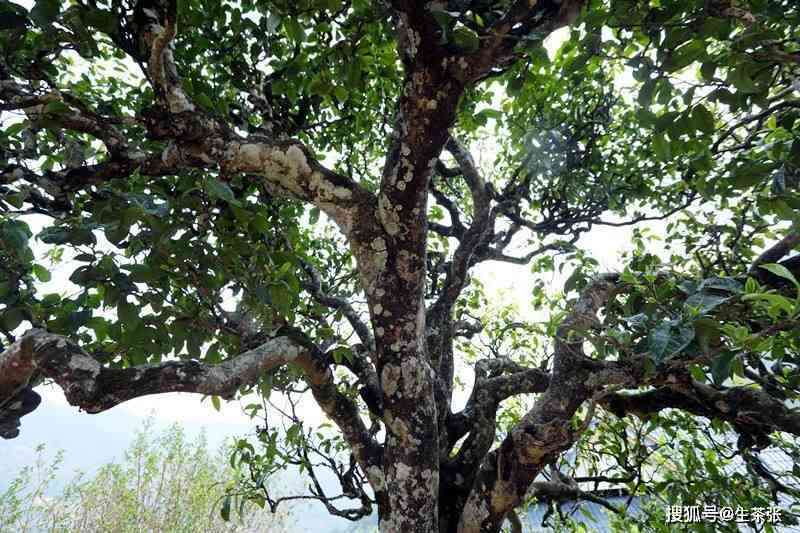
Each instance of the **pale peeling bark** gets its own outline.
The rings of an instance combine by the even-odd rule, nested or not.
[[[423,295],[425,266],[424,249],[407,234],[404,238],[380,237],[373,241],[372,261],[375,268],[365,279],[376,345],[378,374],[382,391],[383,419],[387,431],[383,467],[388,497],[381,510],[381,530],[385,532],[405,531],[422,533],[437,530],[438,503],[431,495],[437,493],[439,485],[438,436],[433,386],[435,374],[428,357],[425,340],[425,317]]]
[[[242,385],[255,383],[262,373],[281,365],[295,363],[309,374],[309,380],[322,383],[325,379],[324,370],[317,367],[307,349],[287,337],[276,337],[258,347],[215,365],[209,365],[194,361],[174,361],[153,365],[144,365],[127,368],[105,368],[70,339],[33,328],[0,354],[0,397],[5,397],[18,388],[26,385],[32,380],[48,378],[56,382],[64,391],[69,402],[91,413],[101,412],[127,400],[144,395],[166,392],[191,392],[231,398]]]
[[[146,22],[140,36],[144,46],[149,50],[148,70],[158,100],[165,104],[171,113],[193,112],[196,108],[184,90],[180,81],[173,57],[172,44],[177,32],[177,0],[167,0],[160,5],[154,1],[153,8],[141,10]],[[165,11],[163,20],[155,10],[156,5]]]
[[[368,299],[377,355],[377,372],[382,394],[381,400],[383,420],[387,431],[383,461],[386,499],[380,505],[381,531],[432,531],[436,529],[437,501],[430,496],[437,492],[439,484],[438,461],[437,454],[430,451],[438,449],[433,382],[435,376],[425,349],[424,303],[422,297],[424,281],[424,253],[414,247],[409,250],[392,241],[389,235],[374,237],[370,244],[356,249],[361,277]]]
[[[393,4],[396,14],[399,53],[407,73],[398,104],[394,138],[387,157],[378,198],[377,219],[385,233],[366,242],[361,254],[356,250],[376,338],[377,366],[383,392],[384,420],[387,430],[384,464],[389,501],[380,510],[381,530],[385,532],[404,531],[426,533],[439,530],[440,449],[444,435],[441,430],[449,410],[450,387],[440,384],[436,393],[437,376],[443,381],[452,381],[452,367],[446,348],[428,353],[426,314],[423,298],[426,260],[427,213],[426,205],[430,176],[449,137],[448,128],[454,121],[458,102],[467,85],[487,72],[497,59],[497,51],[488,51],[480,57],[486,61],[447,52],[439,43],[438,26],[430,12],[412,3],[396,0]],[[451,275],[455,289],[446,297],[451,303],[464,285],[470,256],[483,231],[476,225],[474,235],[463,249]],[[472,190],[478,200],[477,210],[484,219],[489,206],[482,194],[482,183],[477,172],[470,172]],[[466,168],[472,163],[454,144],[454,151]],[[534,13],[529,6],[528,17],[540,16],[545,13]],[[449,315],[449,309],[443,309],[442,315]],[[366,275],[364,266],[373,271]],[[405,301],[397,302],[400,293]]]
[[[335,222],[345,236],[351,236],[356,222],[364,222],[360,219],[359,206],[374,207],[374,197],[351,180],[325,169],[308,156],[306,149],[300,144],[295,142],[282,142],[270,143],[264,142],[230,141],[217,153],[220,167],[224,173],[242,172],[262,176],[278,191],[286,195],[307,201],[317,206]]]

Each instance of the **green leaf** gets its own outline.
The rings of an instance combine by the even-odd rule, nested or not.
[[[706,44],[703,40],[693,40],[683,45],[671,53],[664,65],[665,70],[673,72],[684,68],[700,58],[705,54]]]
[[[318,75],[312,78],[310,82],[308,87],[308,91],[312,94],[324,96],[330,93],[331,88],[331,84],[325,80],[322,76]]]
[[[229,494],[224,497],[222,505],[220,511],[220,515],[223,520],[227,522],[230,520],[231,502],[231,495]]]
[[[80,266],[70,275],[69,280],[73,283],[77,285],[83,286],[87,284],[95,279],[96,270],[90,266]]]
[[[22,121],[15,123],[6,128],[4,132],[7,137],[12,137],[18,134],[30,126],[30,123],[27,121]]]
[[[201,105],[204,108],[208,110],[214,110],[214,104],[210,97],[204,93],[196,93],[194,96],[195,101]]]
[[[703,81],[709,82],[713,80],[715,72],[717,68],[717,64],[712,61],[708,61],[703,63],[700,69],[700,74]]]
[[[729,300],[731,297],[722,296],[700,292],[692,295],[685,301],[685,305],[692,308],[697,309],[700,314],[707,314],[723,303]]]
[[[638,313],[638,314],[631,316],[623,318],[624,321],[632,328],[641,330],[646,326],[648,319],[646,314],[642,313]]]
[[[117,307],[117,314],[120,322],[128,326],[132,326],[139,322],[139,316],[136,307],[126,301],[122,300],[119,303]]]
[[[265,400],[269,399],[272,391],[273,383],[273,378],[272,374],[268,374],[260,381],[258,389],[260,394]]]
[[[205,187],[210,197],[222,200],[233,204],[237,204],[234,193],[228,184],[210,176],[205,183]]]
[[[694,329],[683,324],[675,324],[669,321],[664,321],[653,329],[648,337],[647,347],[652,359],[657,363],[659,363],[677,354],[687,347],[694,338],[695,334]]]
[[[759,285],[757,281],[752,277],[748,277],[745,283],[744,292],[748,294],[758,292],[759,290]]]
[[[740,294],[743,289],[740,281],[730,278],[711,277],[703,280],[699,286],[697,291],[701,291],[707,289],[713,289],[736,294]]]
[[[673,129],[675,124],[678,120],[681,114],[674,111],[670,111],[657,116],[654,123],[655,131],[660,133]]]
[[[48,26],[58,17],[61,5],[61,0],[38,0],[30,12],[31,17],[39,26]]]
[[[431,7],[430,12],[433,17],[439,25],[443,31],[447,32],[450,27],[457,19],[459,13],[455,12],[450,12],[443,9],[439,7]]]
[[[51,280],[51,274],[44,266],[37,264],[33,264],[32,269],[33,273],[39,281],[43,282],[47,282]]]
[[[564,286],[564,292],[569,293],[570,291],[579,289],[585,285],[585,276],[584,272],[580,269],[576,269],[569,278],[565,281]]]
[[[732,172],[733,182],[732,182],[735,189],[744,189],[760,183],[766,179],[772,170],[772,165],[758,162],[746,162],[734,168]]]
[[[20,250],[26,247],[31,234],[30,230],[27,224],[18,220],[7,220],[2,226],[2,237],[4,242],[13,250]]]
[[[2,322],[5,330],[12,331],[16,329],[24,319],[24,314],[22,310],[18,308],[12,308],[10,309],[6,309],[2,316]]]
[[[692,378],[699,382],[703,383],[707,381],[706,374],[700,366],[696,365],[689,365],[689,371]]]
[[[69,236],[70,236],[68,228],[52,226],[44,229],[37,235],[38,239],[47,244],[64,244],[69,242]]]
[[[707,318],[699,318],[692,323],[695,330],[695,338],[703,353],[707,353],[711,349],[712,343],[716,344],[720,336],[720,326],[718,321]]]
[[[320,214],[320,210],[318,207],[314,207],[310,209],[309,214],[309,223],[313,225],[317,223],[319,219]]]
[[[761,301],[765,302],[775,311],[780,312],[784,312],[788,314],[792,314],[794,309],[794,304],[789,298],[776,294],[753,293],[742,296],[742,301]]]
[[[466,26],[457,26],[452,33],[452,40],[455,45],[468,52],[473,52],[478,50],[480,46],[480,40],[478,34]]]
[[[121,243],[128,235],[130,227],[121,221],[108,224],[104,228],[106,237],[109,241],[115,244]]]
[[[745,66],[741,65],[730,72],[728,76],[728,81],[734,85],[737,89],[739,91],[743,93],[750,94],[760,91],[753,81]]]
[[[212,395],[211,398],[211,403],[215,410],[219,412],[221,409],[221,402],[220,397],[216,395]]]
[[[73,312],[69,314],[68,320],[70,329],[74,331],[85,325],[92,317],[92,309],[84,309],[82,310]]]
[[[785,266],[778,264],[773,263],[771,264],[767,264],[759,265],[759,267],[770,272],[775,275],[788,280],[800,289],[800,284],[792,273]]]
[[[703,105],[699,103],[692,112],[692,121],[697,129],[706,133],[712,133],[715,129],[715,116]]]
[[[282,21],[282,17],[277,13],[271,12],[267,18],[266,23],[267,32],[270,34],[275,33]]]
[[[286,432],[286,437],[287,441],[292,442],[298,442],[298,439],[302,433],[302,428],[298,424],[294,424],[288,428]]]
[[[70,107],[63,102],[58,100],[54,100],[47,103],[43,108],[43,112],[47,114],[52,114],[56,115],[63,114],[70,112]]]
[[[776,214],[781,219],[796,222],[800,222],[800,213],[794,209],[786,202],[781,199],[773,199],[770,203],[770,211]]]
[[[116,34],[118,21],[116,16],[112,12],[100,9],[87,9],[82,15],[86,24],[100,31],[110,35]]]
[[[646,128],[652,127],[657,123],[658,118],[653,112],[646,108],[641,107],[636,110],[636,117],[641,125]]]
[[[348,87],[352,90],[361,88],[362,84],[362,64],[358,61],[350,61],[347,66],[346,79],[346,83]]]
[[[652,102],[657,80],[655,79],[647,79],[642,86],[639,92],[638,99],[639,104],[644,107],[651,106]]]
[[[275,284],[269,287],[269,296],[272,307],[280,313],[285,315],[289,313],[291,309],[291,296],[284,285]]]
[[[267,219],[261,214],[257,212],[253,217],[251,221],[250,221],[254,229],[259,232],[264,234],[269,233],[270,225]]]
[[[338,347],[334,349],[332,354],[335,361],[337,361],[337,364],[341,364],[342,360],[343,361],[353,362],[353,353],[349,348],[345,347]]]
[[[672,155],[671,150],[670,144],[665,135],[662,133],[653,136],[652,143],[653,149],[655,153],[659,160],[664,161],[670,160]]]
[[[148,265],[142,264],[134,264],[123,267],[130,272],[129,279],[135,283],[141,283],[152,282],[158,278],[157,272],[154,272]]]
[[[525,76],[517,76],[509,80],[507,84],[507,90],[509,94],[513,96],[518,95],[521,91],[525,84]]]
[[[711,373],[713,381],[718,385],[721,385],[724,381],[730,377],[734,360],[736,357],[736,353],[732,351],[726,351],[714,359],[711,365]]]
[[[283,25],[287,35],[291,40],[297,42],[297,43],[302,42],[305,38],[305,33],[302,27],[299,23],[295,18],[288,18],[283,20],[284,24]]]
[[[333,90],[334,97],[341,103],[345,102],[347,99],[349,94],[348,89],[341,85],[337,85]]]

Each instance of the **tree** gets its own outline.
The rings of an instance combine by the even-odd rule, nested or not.
[[[30,11],[2,0],[2,116],[2,321],[6,344],[0,360],[3,435],[13,438],[23,416],[40,403],[32,387],[47,379],[59,384],[71,403],[92,414],[142,395],[183,390],[226,399],[247,393],[288,397],[285,430],[269,419],[259,430],[259,448],[243,440],[234,458],[253,470],[242,491],[275,506],[263,476],[288,464],[298,465],[309,475],[312,493],[332,512],[355,520],[377,508],[383,532],[495,532],[529,499],[592,498],[594,482],[606,481],[638,495],[658,487],[642,434],[671,435],[687,448],[712,449],[704,439],[738,434],[734,449],[775,493],[793,489],[759,459],[758,451],[800,434],[798,344],[798,221],[800,10],[791,0],[618,0],[390,2],[244,0],[37,1]],[[473,268],[496,261],[526,266],[539,281],[531,300],[549,312],[545,321],[501,309],[492,314]],[[581,247],[599,228],[632,225],[634,249],[619,272],[605,272]],[[77,291],[42,295],[36,285],[52,275],[32,252],[31,214],[52,221],[36,237],[51,259],[80,263],[70,277]],[[335,428],[308,428],[293,406],[308,391]],[[315,473],[325,465],[339,477],[343,499],[324,493]],[[463,410],[452,406],[464,365],[476,376]],[[570,270],[562,295],[545,287],[541,273]],[[674,424],[674,415],[713,421],[705,435]],[[473,157],[480,140],[492,158],[481,167]],[[544,45],[563,40],[554,54]]]
[[[294,530],[291,513],[282,512],[278,515],[257,509],[249,509],[227,522],[218,513],[219,504],[225,496],[224,479],[235,479],[236,474],[228,464],[227,453],[210,453],[203,435],[192,441],[188,440],[180,426],[175,425],[155,434],[153,420],[148,420],[137,431],[121,462],[104,464],[93,475],[77,474],[59,491],[53,486],[64,455],[60,451],[50,462],[44,458],[44,445],[38,447],[35,464],[24,466],[0,496],[0,529],[3,533],[56,532],[78,533],[104,531],[127,532],[150,531],[231,533],[264,530],[283,533]]]

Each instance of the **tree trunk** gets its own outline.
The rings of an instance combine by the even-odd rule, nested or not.
[[[426,351],[424,303],[422,296],[424,255],[416,255],[404,250],[388,250],[387,265],[374,296],[378,295],[372,307],[378,357],[377,369],[383,395],[383,418],[387,432],[383,457],[383,469],[388,503],[380,512],[381,532],[431,533],[438,529],[438,502],[435,496],[439,489],[438,427],[434,389],[435,376]],[[409,295],[408,299],[396,297],[399,293]]]

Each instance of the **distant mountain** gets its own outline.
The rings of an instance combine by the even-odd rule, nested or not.
[[[363,519],[355,523],[351,522],[338,529],[332,530],[328,533],[377,533],[378,529],[377,513],[371,516]]]
[[[103,464],[121,459],[123,451],[129,446],[135,430],[140,427],[145,419],[122,409],[112,410],[94,415],[80,413],[75,407],[60,405],[44,405],[23,419],[20,435],[12,440],[0,440],[0,488],[5,487],[21,467],[31,464],[36,456],[36,447],[41,444],[45,445],[44,457],[49,460],[60,450],[64,450],[64,460],[54,487],[59,490],[63,483],[72,478],[76,470],[91,473]],[[249,429],[241,424],[216,425],[212,428],[202,424],[181,424],[190,438],[194,438],[205,428],[210,449],[216,449],[227,438],[242,434]],[[170,424],[155,417],[155,430],[159,431]]]

